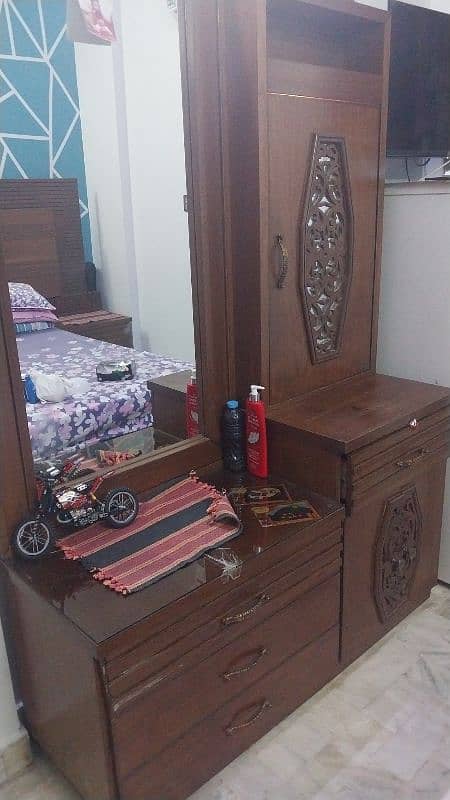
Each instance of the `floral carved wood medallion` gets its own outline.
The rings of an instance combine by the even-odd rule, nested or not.
[[[408,594],[414,575],[420,547],[422,528],[422,516],[416,489],[411,487],[388,500],[385,507],[377,542],[375,556],[374,596],[381,622],[387,622],[408,598]]]
[[[350,183],[345,141],[338,137],[314,135],[311,168],[307,185],[304,214],[301,233],[300,260],[300,286],[312,364],[336,357],[340,351],[352,273],[353,239],[353,218]]]

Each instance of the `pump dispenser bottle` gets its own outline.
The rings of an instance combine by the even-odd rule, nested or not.
[[[223,460],[225,469],[235,472],[240,472],[246,469],[246,456],[244,443],[245,429],[245,414],[243,410],[239,408],[239,404],[237,400],[229,400],[225,405],[222,416],[222,444]]]
[[[246,436],[247,458],[247,469],[253,475],[264,478],[268,476],[267,439],[265,406],[261,399],[260,394],[264,387],[256,385],[251,385],[250,392],[246,402]]]

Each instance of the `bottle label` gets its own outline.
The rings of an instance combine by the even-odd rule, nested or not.
[[[187,387],[186,400],[186,419],[187,435],[189,438],[199,435],[199,425],[198,394],[196,384],[192,384]]]
[[[248,451],[247,457],[249,463],[256,466],[260,463],[260,452],[257,446],[260,440],[259,420],[256,414],[249,409],[247,413],[248,435],[247,433]]]

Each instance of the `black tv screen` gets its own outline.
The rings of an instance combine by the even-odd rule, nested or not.
[[[398,0],[391,0],[392,24],[387,150],[388,156],[419,157],[444,157],[450,152],[450,14],[427,10]]]

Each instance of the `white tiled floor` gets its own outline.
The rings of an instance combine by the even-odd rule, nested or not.
[[[450,800],[450,589],[440,586],[433,591],[431,599],[353,665],[265,737],[192,796],[191,800]],[[0,800],[79,800],[78,796],[43,759],[38,758],[32,767],[19,778],[0,787]]]

